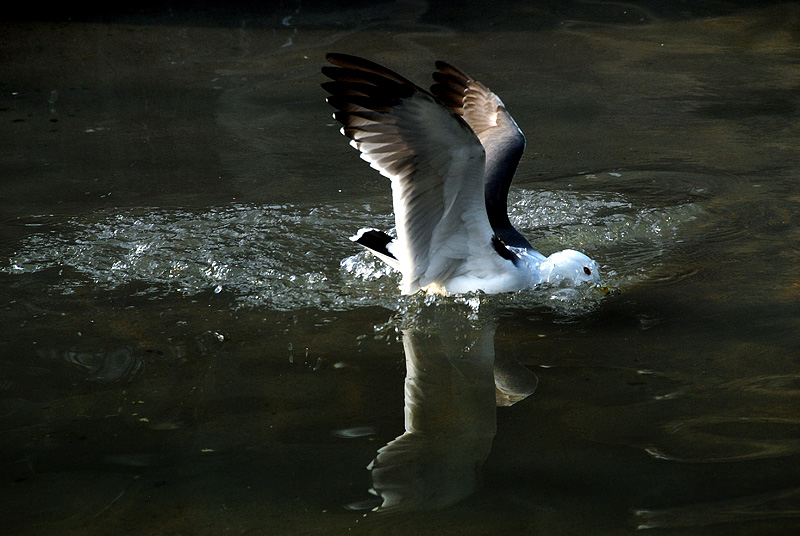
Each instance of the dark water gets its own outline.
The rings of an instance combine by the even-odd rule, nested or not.
[[[491,4],[355,3],[340,8],[325,3],[192,8],[118,7],[112,16],[69,12],[66,7],[4,23],[0,39],[0,320],[0,515],[4,534],[629,534],[794,534],[800,527],[800,9],[799,3],[729,3],[495,2]],[[396,277],[346,240],[363,225],[393,226],[388,184],[362,162],[335,130],[318,74],[327,50],[367,55],[428,86],[434,59],[448,59],[500,94],[529,139],[510,202],[513,220],[543,253],[575,246],[600,261],[609,291],[540,289],[499,297],[399,298]]]

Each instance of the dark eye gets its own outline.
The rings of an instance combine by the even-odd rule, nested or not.
[[[584,266],[583,269],[584,273],[588,276],[591,276],[592,274],[592,272],[590,268],[586,266]]]

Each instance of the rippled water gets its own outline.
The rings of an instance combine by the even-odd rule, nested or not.
[[[800,13],[796,4],[684,3],[494,3],[469,10],[470,2],[448,9],[420,4],[358,3],[335,9],[312,5],[142,12],[123,8],[107,20],[75,13],[72,22],[6,22],[2,39],[0,259],[0,516],[7,534],[428,534],[790,534],[800,529],[800,320],[800,145]],[[543,254],[572,246],[599,260],[603,279],[601,288],[539,288],[501,296],[398,296],[398,276],[347,239],[362,226],[393,227],[388,184],[356,157],[331,121],[318,70],[329,49],[359,54],[387,63],[425,86],[434,58],[450,60],[498,91],[529,139],[509,201],[512,220]]]

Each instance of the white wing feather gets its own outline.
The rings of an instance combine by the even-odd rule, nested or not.
[[[335,95],[328,101],[341,110],[333,116],[345,125],[342,132],[352,139],[351,143],[372,167],[391,180],[397,235],[396,251],[403,276],[403,293],[409,293],[431,286],[443,287],[449,292],[461,292],[458,288],[447,287],[449,282],[461,288],[458,278],[470,280],[470,287],[481,288],[480,281],[508,277],[513,277],[514,263],[498,254],[492,243],[493,232],[487,216],[484,197],[485,153],[479,139],[466,123],[428,93],[390,71],[369,62],[331,54],[329,60],[345,69],[327,69],[326,74],[335,80],[326,87]],[[359,82],[354,89],[346,86],[361,66],[370,74],[364,78],[374,86]],[[386,70],[385,81],[375,77],[377,69]]]

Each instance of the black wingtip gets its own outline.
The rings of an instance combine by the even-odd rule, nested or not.
[[[341,64],[350,64],[359,63],[367,60],[364,60],[360,57],[344,53],[328,52],[325,56],[326,60],[331,63],[342,66]]]
[[[340,53],[330,52],[325,54],[325,60],[333,64],[341,66],[342,63],[353,63],[353,61],[359,59],[356,57],[351,55]]]
[[[375,252],[392,259],[397,260],[394,254],[389,251],[388,246],[394,239],[389,235],[381,231],[373,229],[362,229],[357,235],[352,238],[353,241]]]
[[[384,66],[364,58],[352,55],[340,53],[327,53],[325,57],[327,61],[341,69],[356,71],[367,73],[391,80],[396,83],[414,86],[414,84],[407,79],[396,72]],[[323,67],[323,72],[327,74],[326,71],[330,72],[331,67]]]

